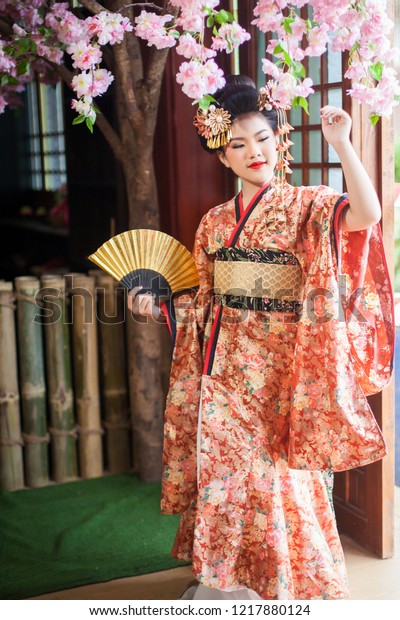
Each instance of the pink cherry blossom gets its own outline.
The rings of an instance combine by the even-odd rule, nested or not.
[[[308,0],[292,0],[291,3],[293,5],[297,7],[297,8],[301,8],[307,4]]]
[[[92,119],[94,121],[96,118],[96,113],[93,108],[92,97],[88,96],[84,96],[79,100],[73,99],[71,102],[71,107],[79,114]]]
[[[94,19],[89,18],[89,22],[87,24],[89,31],[97,28],[98,41],[100,45],[106,45],[108,42],[111,46],[122,41],[125,33],[133,30],[133,27],[128,18],[118,13],[111,13],[104,11],[96,15]],[[164,21],[170,21],[170,19],[165,19]],[[164,18],[171,16],[163,16]]]
[[[206,87],[206,92],[212,94],[225,85],[225,80],[223,72],[217,65],[214,60],[211,59],[206,62],[204,66]]]
[[[72,88],[76,92],[79,99],[82,97],[91,93],[92,77],[91,73],[85,71],[73,77],[72,82]]]
[[[33,0],[29,3],[20,3],[0,0],[0,9],[7,10],[14,20],[13,29],[14,39],[30,37],[36,45],[37,59],[29,58],[31,68],[39,75],[41,81],[53,84],[58,77],[46,61],[56,64],[62,63],[64,52],[62,45],[66,46],[67,52],[71,55],[74,67],[81,71],[73,79],[72,85],[79,99],[78,109],[86,110],[85,114],[93,117],[88,100],[88,96],[99,96],[106,91],[113,79],[111,72],[98,68],[102,58],[101,45],[121,43],[125,33],[133,29],[128,19],[120,14],[103,11],[99,15],[82,19],[69,10],[69,2],[55,2],[47,3],[43,0]],[[12,94],[24,88],[24,83],[31,78],[31,72],[18,74],[18,84],[8,85],[1,88],[2,98],[9,104],[13,99]],[[18,66],[13,58],[3,54],[0,40],[0,62],[2,69],[10,75],[16,75]],[[44,23],[48,31],[38,29]],[[81,97],[86,97],[85,102]],[[39,13],[38,9],[44,11]]]
[[[286,48],[286,44],[285,44],[284,40],[280,40],[274,38],[269,41],[266,52],[267,51],[268,54],[274,55],[278,58],[284,58],[284,54],[282,53],[275,53],[275,48],[279,45],[284,49]]]
[[[202,10],[204,7],[214,9],[220,4],[220,0],[170,0],[170,5],[181,8],[183,10]]]
[[[15,35],[16,34],[18,36],[24,37],[27,35],[27,31],[23,28],[17,24],[13,24],[12,28]]]
[[[197,12],[189,11],[182,11],[181,15],[176,19],[176,24],[185,30],[192,32],[199,32],[203,29],[204,19],[203,15],[202,10]]]
[[[305,58],[306,54],[304,50],[300,47],[297,47],[292,53],[292,55],[293,59],[297,61],[301,61]]]
[[[102,31],[102,26],[101,21],[96,17],[98,16],[94,16],[86,18],[85,23],[86,33],[87,37],[92,38]]]
[[[346,71],[344,75],[346,78],[356,82],[366,78],[368,74],[367,73],[368,68],[370,63],[355,63],[349,67]]]
[[[399,63],[400,53],[400,48],[396,47],[393,47],[388,49],[384,52],[379,51],[379,59],[384,63],[388,65],[390,65],[395,62]]]
[[[269,60],[264,58],[263,60],[262,58],[262,71],[266,74],[271,76],[275,79],[279,78],[280,72],[278,68],[274,63]]]
[[[225,51],[227,47],[227,42],[226,40],[219,37],[214,37],[213,35],[212,40],[212,49],[216,51],[216,52]]]
[[[290,26],[293,36],[300,40],[300,42],[304,35],[307,31],[307,28],[305,23],[303,19],[301,19],[297,14],[294,19],[294,21]]]
[[[215,49],[215,42],[216,38],[218,42],[217,45],[218,49],[225,49],[229,53],[231,52],[240,45],[251,38],[249,33],[247,33],[245,29],[235,22],[229,24],[225,24],[220,27],[218,31],[218,37],[214,38],[213,41],[212,48]],[[225,47],[221,47],[219,40],[225,41]]]
[[[202,45],[196,41],[196,40],[190,33],[186,33],[180,37],[178,45],[176,49],[177,53],[187,58],[200,58],[202,53]]]
[[[296,96],[307,97],[311,94],[314,93],[314,89],[312,87],[313,83],[311,78],[306,78],[299,84],[297,84],[296,89]]]
[[[348,92],[354,100],[366,105],[372,113],[381,116],[388,116],[392,113],[393,108],[396,104],[393,95],[400,96],[400,85],[395,75],[394,70],[388,69],[384,74],[382,79],[375,88],[364,84],[356,83]]]
[[[86,41],[82,40],[77,43],[72,44],[67,47],[67,51],[71,56],[73,60],[73,67],[84,71],[101,62],[102,58],[102,53],[98,45],[94,46],[89,44]]]
[[[91,71],[86,71],[82,72],[73,78],[72,82],[72,86],[76,93],[79,99],[84,96],[96,97],[105,93],[114,78],[110,71],[103,69],[98,69]]]
[[[52,6],[51,10],[55,17],[57,17],[63,19],[65,16],[69,11],[69,6],[68,2],[57,2]],[[41,2],[37,1],[37,5],[43,4],[43,2]]]
[[[308,45],[305,50],[305,54],[311,56],[319,56],[326,51],[327,44],[330,39],[329,34],[329,28],[326,24],[322,23],[321,25],[315,27],[308,31],[307,36],[308,41]]]
[[[374,93],[374,89],[365,85],[366,84],[355,83],[352,88],[347,91],[353,98],[355,100],[363,104],[367,104],[373,100]]]
[[[289,73],[281,73],[273,86],[271,90],[272,98],[284,105],[288,104],[289,105],[296,95],[297,82],[295,77]]]
[[[165,24],[174,18],[170,15],[157,15],[148,11],[142,10],[140,15],[135,20],[136,25],[135,30],[135,35],[146,40],[147,40],[149,46],[153,45],[160,49],[168,47],[172,47],[176,44],[176,40],[173,36],[168,34],[165,28]]]
[[[283,18],[283,14],[280,12],[275,10],[275,8],[271,8],[265,12],[261,13],[259,17],[252,21],[252,25],[256,25],[261,31],[266,33],[270,31],[273,32],[277,32],[282,31],[281,25]],[[254,12],[256,15],[256,8]]]
[[[353,8],[349,8],[340,16],[340,24],[342,28],[346,28],[350,30],[354,30],[355,29],[359,30],[361,25],[363,22],[363,16],[362,12]]]
[[[329,28],[327,29],[333,31],[336,29],[341,16],[343,14],[348,10],[349,4],[349,0],[309,0],[309,4],[313,7],[314,11],[313,19],[320,24],[324,24]]]
[[[53,63],[57,64],[61,64],[64,54],[63,50],[57,47],[51,47],[47,45],[38,43],[37,46],[37,51],[38,55],[44,58]]]
[[[373,48],[372,48],[367,44],[368,45],[363,45],[359,47],[358,51],[358,55],[361,61],[372,61],[375,55],[375,52]]]
[[[399,52],[392,48],[389,36],[394,24],[387,16],[387,0],[290,0],[260,0],[255,3],[253,24],[262,31],[273,34],[266,50],[267,58],[262,60],[262,70],[276,80],[275,95],[278,100],[289,103],[296,96],[307,96],[313,91],[311,79],[306,78],[302,81],[292,74],[297,66],[287,61],[288,55],[292,61],[302,61],[305,56],[318,56],[325,52],[329,42],[333,51],[349,51],[349,67],[344,75],[352,81],[351,96],[367,105],[374,114],[388,114],[398,102],[394,99],[399,93],[399,84],[390,66],[397,59]],[[18,94],[36,70],[42,81],[55,81],[55,75],[48,62],[61,64],[65,48],[79,72],[73,79],[73,87],[78,96],[72,105],[77,112],[95,119],[91,98],[103,94],[112,82],[113,77],[110,72],[98,67],[102,59],[102,45],[117,45],[133,27],[128,18],[119,13],[104,11],[90,17],[82,18],[70,10],[70,3],[40,0],[32,0],[28,3],[11,0],[0,0],[0,11],[4,12],[13,25],[13,32],[5,41],[6,49],[0,37],[0,71],[18,79],[18,84],[6,84],[1,87],[1,110],[7,104],[18,104]],[[235,21],[217,25],[217,32],[212,33],[212,49],[205,46],[206,18],[210,13],[215,15],[219,8],[220,0],[170,0],[170,4],[179,10],[176,18],[143,10],[135,20],[135,35],[160,49],[177,45],[177,52],[187,60],[179,69],[177,79],[188,96],[196,100],[224,85],[223,73],[214,59],[220,52],[230,52],[248,39],[250,35]],[[36,59],[29,58],[31,70],[27,72],[19,68],[26,59],[8,52],[13,43],[18,51],[18,39],[28,37],[36,44]],[[311,27],[293,10],[309,5],[312,23]],[[382,77],[377,83],[371,74],[371,66],[382,63]],[[287,54],[273,52],[279,43]],[[284,22],[289,15],[294,21]],[[46,31],[40,28],[44,23]]]
[[[339,28],[334,39],[332,43],[332,48],[331,48],[333,52],[342,52],[346,51],[351,50],[354,45],[360,38],[360,29],[356,27],[350,31],[346,28]]]
[[[196,99],[200,99],[206,94],[211,94],[223,86],[225,83],[222,70],[218,67],[214,60],[210,59],[205,63],[201,63],[193,60],[189,62],[182,63],[176,78],[178,83],[182,85],[182,89],[185,94],[191,98]]]
[[[13,59],[8,57],[3,50],[3,44],[1,40],[0,41],[0,72],[9,73],[13,73],[16,68],[16,64],[14,60]]]
[[[43,20],[40,16],[38,11],[36,7],[32,6],[20,7],[20,15],[25,24],[27,28],[32,28],[43,23]]]
[[[189,97],[193,99],[200,99],[207,92],[200,74],[202,67],[200,63],[192,59],[190,62],[183,62],[180,66],[176,77],[177,83],[182,85],[183,92]]]
[[[50,13],[46,17],[45,22],[48,27],[53,28],[56,33],[58,38],[62,43],[67,44],[76,43],[86,37],[86,29],[83,21],[70,12],[65,12],[62,18],[58,18]]]
[[[92,84],[90,90],[90,94],[93,98],[103,94],[108,88],[114,79],[114,77],[111,72],[105,69],[97,69],[92,72],[93,79]]]

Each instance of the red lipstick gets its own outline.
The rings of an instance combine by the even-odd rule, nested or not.
[[[260,162],[255,162],[249,165],[248,167],[254,169],[258,169],[264,166],[265,164],[265,162],[259,161]]]

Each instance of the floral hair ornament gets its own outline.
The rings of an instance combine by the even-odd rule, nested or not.
[[[287,111],[291,108],[290,104],[278,102],[273,97],[273,93],[275,82],[271,79],[264,87],[259,90],[258,107],[260,111],[264,109],[268,111],[274,109],[276,110],[278,119],[277,126],[277,145],[278,159],[276,167],[276,182],[279,189],[283,191],[283,186],[287,175],[292,173],[288,162],[294,159],[290,154],[288,149],[294,144],[289,138],[289,134],[293,127],[288,123],[287,116]]]
[[[199,108],[194,118],[193,124],[197,127],[198,134],[207,140],[207,147],[211,149],[217,149],[228,144],[232,137],[232,133],[231,126],[232,126],[230,113],[225,110],[221,107],[217,107],[212,104],[206,110]]]

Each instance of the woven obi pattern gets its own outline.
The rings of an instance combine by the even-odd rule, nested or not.
[[[290,312],[298,312],[302,307],[303,275],[301,267],[296,257],[287,251],[268,249],[269,250],[237,248],[219,248],[214,265],[214,291],[217,304],[232,307],[259,310]]]

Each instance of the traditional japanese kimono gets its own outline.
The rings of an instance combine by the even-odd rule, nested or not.
[[[171,377],[165,417],[165,428],[162,512],[182,514],[172,553],[177,559],[192,560],[194,574],[203,586],[222,590],[251,589],[264,599],[336,599],[349,595],[343,555],[323,471],[339,471],[371,463],[385,456],[385,443],[365,396],[380,391],[391,378],[394,340],[393,298],[379,224],[364,231],[340,233],[340,216],[349,199],[326,187],[285,187],[282,198],[272,184],[261,189],[244,211],[240,196],[210,210],[202,219],[193,248],[201,282],[199,290],[178,295],[165,308],[174,343]]]

